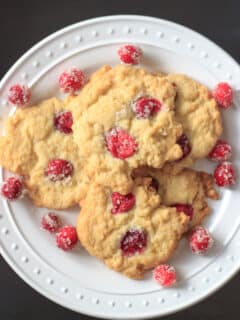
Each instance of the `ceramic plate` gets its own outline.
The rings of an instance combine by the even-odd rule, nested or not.
[[[191,254],[185,240],[182,241],[171,262],[178,270],[179,278],[177,286],[169,289],[162,289],[152,280],[150,272],[143,281],[131,280],[106,268],[103,264],[87,254],[80,246],[67,253],[56,248],[54,238],[40,229],[40,218],[47,210],[34,207],[27,198],[14,202],[0,201],[0,236],[1,254],[20,277],[44,296],[72,310],[97,317],[113,319],[139,319],[164,315],[178,311],[199,301],[215,291],[233,276],[240,268],[240,216],[239,183],[232,188],[220,190],[221,200],[210,204],[214,210],[205,223],[217,241],[209,255],[202,257]],[[240,152],[239,137],[240,110],[237,104],[237,92],[240,76],[239,66],[228,54],[203,36],[182,26],[163,20],[141,16],[109,16],[90,20],[72,25],[48,37],[32,48],[13,66],[0,83],[1,127],[3,126],[4,118],[12,112],[12,107],[8,105],[6,98],[7,91],[10,85],[19,82],[28,84],[32,89],[33,103],[55,95],[59,96],[57,81],[59,74],[70,67],[76,66],[86,71],[88,75],[104,64],[114,65],[119,63],[116,51],[120,44],[127,43],[134,43],[140,46],[144,53],[143,67],[152,70],[160,70],[164,72],[182,72],[204,83],[211,89],[220,81],[228,81],[235,90],[235,106],[223,113],[225,131],[223,136],[233,144],[235,166],[239,167]],[[78,208],[58,213],[66,223],[75,223]],[[214,165],[206,160],[198,163],[198,167],[211,172]],[[8,174],[3,169],[2,179]]]

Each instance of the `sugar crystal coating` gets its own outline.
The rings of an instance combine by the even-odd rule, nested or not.
[[[113,208],[112,206],[111,213],[114,214],[121,213],[130,211],[134,206],[136,201],[133,193],[128,193],[127,195],[123,195],[117,192],[113,192],[111,196],[112,204]]]
[[[209,158],[212,160],[217,161],[225,161],[230,159],[232,155],[232,148],[230,144],[225,141],[221,140],[218,140],[216,144],[213,148],[209,154]]]
[[[57,112],[54,116],[54,125],[56,129],[63,133],[68,134],[72,133],[72,128],[73,120],[72,113],[69,111],[59,111],[61,112]]]
[[[42,228],[50,232],[51,233],[57,232],[61,226],[61,221],[59,217],[59,216],[52,212],[48,212],[50,213],[45,214],[42,218],[41,222]]]
[[[220,187],[227,187],[232,185],[235,184],[235,170],[232,163],[228,162],[223,162],[216,167],[214,173],[214,179],[216,184]]]
[[[20,178],[19,178],[12,176],[13,177],[9,177],[3,184],[1,190],[1,194],[6,198],[9,200],[14,200],[18,198],[22,195],[23,189],[23,180]]]
[[[146,119],[150,117],[151,116],[153,116],[161,109],[162,105],[160,101],[154,98],[150,97],[140,97],[132,103],[132,108],[135,113],[136,113],[136,117],[140,119]]]
[[[191,232],[189,236],[189,242],[190,248],[194,254],[205,254],[212,246],[214,241],[211,235],[205,227],[201,226],[196,226]]]
[[[153,279],[162,286],[165,287],[169,287],[173,286],[176,282],[176,272],[174,267],[167,264],[160,264],[160,265],[156,267],[153,271]]]
[[[124,130],[120,128],[116,127],[118,128],[113,128],[107,133],[105,138],[106,140],[106,147],[115,158],[124,159],[132,156],[137,150],[137,144],[134,138],[130,135]]]
[[[76,244],[78,240],[76,229],[75,227],[68,225],[70,226],[65,226],[60,229],[56,235],[56,240],[57,246],[61,249],[65,251],[68,251],[72,249]]]
[[[59,80],[59,86],[60,88],[63,92],[72,94],[81,89],[85,83],[86,81],[86,76],[84,72],[83,71],[76,68],[72,68],[69,72],[64,72],[60,75]]]
[[[133,45],[128,44],[121,46],[118,50],[118,54],[121,61],[122,62],[126,64],[133,65],[139,64],[142,57],[142,50],[138,47]]]
[[[17,106],[25,106],[29,101],[31,97],[31,92],[29,88],[25,85],[16,84],[12,86],[11,86],[8,93],[8,101],[13,104]]]
[[[132,230],[128,230],[121,240],[120,247],[123,254],[124,255],[129,257],[136,254],[140,254],[143,252],[147,245],[147,235],[145,231],[136,229],[130,229]]]
[[[220,82],[216,87],[213,92],[213,95],[215,99],[221,108],[222,107],[223,109],[227,109],[232,106],[233,100],[233,91],[231,87],[228,83],[224,82]]]
[[[47,167],[45,171],[45,175],[46,175],[48,179],[54,182],[63,180],[67,178],[68,177],[72,176],[73,172],[73,165],[69,162],[67,160],[59,159],[53,159],[51,160],[50,160]]]

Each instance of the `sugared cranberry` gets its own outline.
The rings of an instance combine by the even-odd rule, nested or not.
[[[215,161],[225,161],[230,159],[232,155],[232,150],[231,145],[230,145],[226,142],[222,140],[218,140],[216,144],[213,148],[209,154],[209,158]]]
[[[181,148],[183,152],[183,154],[181,158],[178,160],[181,160],[187,156],[191,151],[191,147],[188,137],[184,134],[177,140],[177,144],[180,145]]]
[[[58,247],[65,251],[68,251],[72,249],[76,244],[78,240],[76,229],[75,227],[71,226],[64,226],[57,232],[56,237],[56,242]]]
[[[50,233],[54,233],[58,231],[61,226],[61,221],[58,215],[55,214],[51,212],[45,214],[42,218],[41,222],[42,228],[50,232]]]
[[[130,229],[132,230],[128,230],[122,239],[120,245],[121,250],[124,256],[131,256],[135,254],[138,254],[143,252],[147,245],[147,235],[145,231],[136,229]]]
[[[136,114],[136,118],[145,119],[155,115],[161,108],[162,105],[160,101],[154,98],[148,97],[140,97],[132,103],[132,108],[133,110]]]
[[[133,65],[139,64],[142,57],[142,51],[139,47],[132,45],[128,44],[121,46],[118,50],[118,54],[121,61],[122,62],[126,64],[130,64]]]
[[[126,212],[130,210],[134,207],[135,203],[135,198],[134,194],[130,193],[126,195],[123,195],[117,192],[113,192],[111,196],[112,204],[113,206],[111,210],[111,213],[114,214]]]
[[[156,267],[153,271],[153,279],[159,284],[164,287],[169,287],[173,286],[176,282],[176,272],[174,267],[167,264],[160,264],[160,265]]]
[[[19,178],[12,176],[13,177],[9,177],[3,184],[1,190],[1,194],[6,198],[9,200],[14,200],[18,198],[22,195],[23,189],[23,180],[20,178]]]
[[[233,92],[231,87],[228,83],[222,82],[217,85],[213,92],[213,95],[219,106],[225,109],[227,109],[232,106],[233,100]]]
[[[63,92],[72,94],[82,88],[86,81],[86,77],[85,73],[81,70],[74,68],[68,72],[64,72],[60,75],[59,80],[59,86],[60,88]]]
[[[120,128],[112,128],[106,135],[106,146],[108,150],[112,155],[112,156],[116,158],[123,159],[130,157],[136,152],[137,148],[137,144],[134,138],[131,136],[124,130]]]
[[[17,106],[22,106],[22,107],[28,104],[29,100],[30,102],[31,94],[30,89],[25,85],[16,84],[16,85],[11,86],[8,93],[8,101],[13,104]]]
[[[191,249],[193,253],[198,254],[203,254],[207,252],[212,246],[214,241],[212,237],[208,231],[207,230],[207,229],[202,226],[196,226],[191,232],[189,236],[189,244]]]
[[[214,172],[214,179],[216,184],[220,187],[227,187],[235,183],[235,171],[233,166],[232,163],[228,162],[223,162],[217,166]]]
[[[172,207],[175,207],[177,211],[178,212],[180,213],[181,212],[185,213],[188,217],[189,215],[190,220],[192,220],[193,216],[193,207],[190,205],[185,204],[181,204],[177,203],[177,204],[172,205]]]
[[[54,117],[54,125],[56,129],[63,133],[68,134],[72,133],[72,128],[73,120],[72,113],[69,111],[59,111],[61,112],[57,112]]]
[[[48,178],[49,179],[54,182],[56,181],[60,181],[68,177],[72,176],[73,172],[73,165],[69,162],[65,160],[61,159],[53,159],[51,160],[50,160],[47,167],[45,171],[45,174]]]

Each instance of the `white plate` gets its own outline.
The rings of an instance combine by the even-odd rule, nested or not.
[[[153,282],[150,274],[142,281],[133,281],[107,269],[104,265],[88,255],[80,246],[68,254],[56,249],[54,238],[40,229],[40,217],[48,209],[36,209],[29,199],[24,199],[16,202],[8,203],[3,199],[0,203],[0,239],[2,255],[19,276],[35,289],[50,299],[70,309],[93,316],[112,319],[146,318],[168,314],[187,307],[199,301],[219,288],[236,273],[240,266],[240,217],[239,184],[232,189],[221,189],[221,201],[212,204],[214,210],[206,223],[217,242],[209,256],[199,257],[191,254],[184,239],[171,262],[176,266],[180,278],[177,286],[170,289],[163,289]],[[105,63],[113,65],[119,62],[116,51],[121,43],[136,43],[143,49],[144,55],[143,67],[166,72],[183,72],[203,82],[211,89],[218,81],[227,80],[236,90],[240,77],[239,66],[229,55],[204,37],[186,28],[167,21],[141,16],[114,16],[94,19],[79,23],[64,29],[45,39],[25,54],[11,69],[2,80],[0,87],[1,122],[12,111],[6,100],[6,93],[10,85],[16,82],[26,82],[32,89],[35,102],[54,95],[58,95],[57,82],[58,75],[69,67],[76,66],[82,68],[89,74]],[[235,166],[239,165],[239,136],[240,110],[236,106],[224,113],[225,137],[233,143]],[[78,209],[59,213],[66,222],[75,222]],[[212,164],[204,161],[200,164],[201,168],[212,170]]]

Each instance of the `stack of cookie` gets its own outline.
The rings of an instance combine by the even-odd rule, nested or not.
[[[132,278],[142,278],[145,271],[154,267],[170,257],[182,236],[188,229],[201,223],[210,210],[205,200],[206,197],[217,198],[217,194],[213,188],[213,181],[210,175],[185,168],[191,166],[196,160],[207,156],[215,144],[222,132],[221,117],[215,100],[210,97],[208,89],[195,81],[183,75],[173,75],[149,74],[145,70],[134,67],[119,65],[113,68],[106,67],[100,71],[100,76],[94,76],[78,98],[78,105],[85,105],[84,110],[75,107],[73,113],[77,120],[73,126],[74,136],[82,157],[88,157],[84,172],[95,179],[82,203],[82,209],[77,222],[78,236],[83,246],[93,255],[104,261],[107,266]],[[91,88],[97,88],[98,93],[89,104],[84,101]]]
[[[206,201],[206,196],[216,200],[218,196],[214,189],[212,175],[188,168],[198,159],[206,157],[215,145],[222,133],[221,116],[216,102],[205,86],[184,75],[175,74],[165,75],[158,73],[152,74],[138,67],[127,65],[116,65],[115,67],[105,66],[95,72],[78,95],[71,95],[63,101],[53,98],[31,108],[18,108],[14,115],[7,120],[5,135],[0,138],[0,162],[3,167],[21,176],[28,195],[32,198],[36,206],[58,209],[63,209],[79,204],[81,209],[77,222],[77,232],[79,240],[89,253],[104,261],[107,266],[132,278],[139,279],[143,277],[145,271],[153,268],[169,259],[184,233],[201,223],[210,210]],[[5,197],[14,187],[14,183],[5,190]],[[7,199],[17,198],[20,194],[16,193]]]

